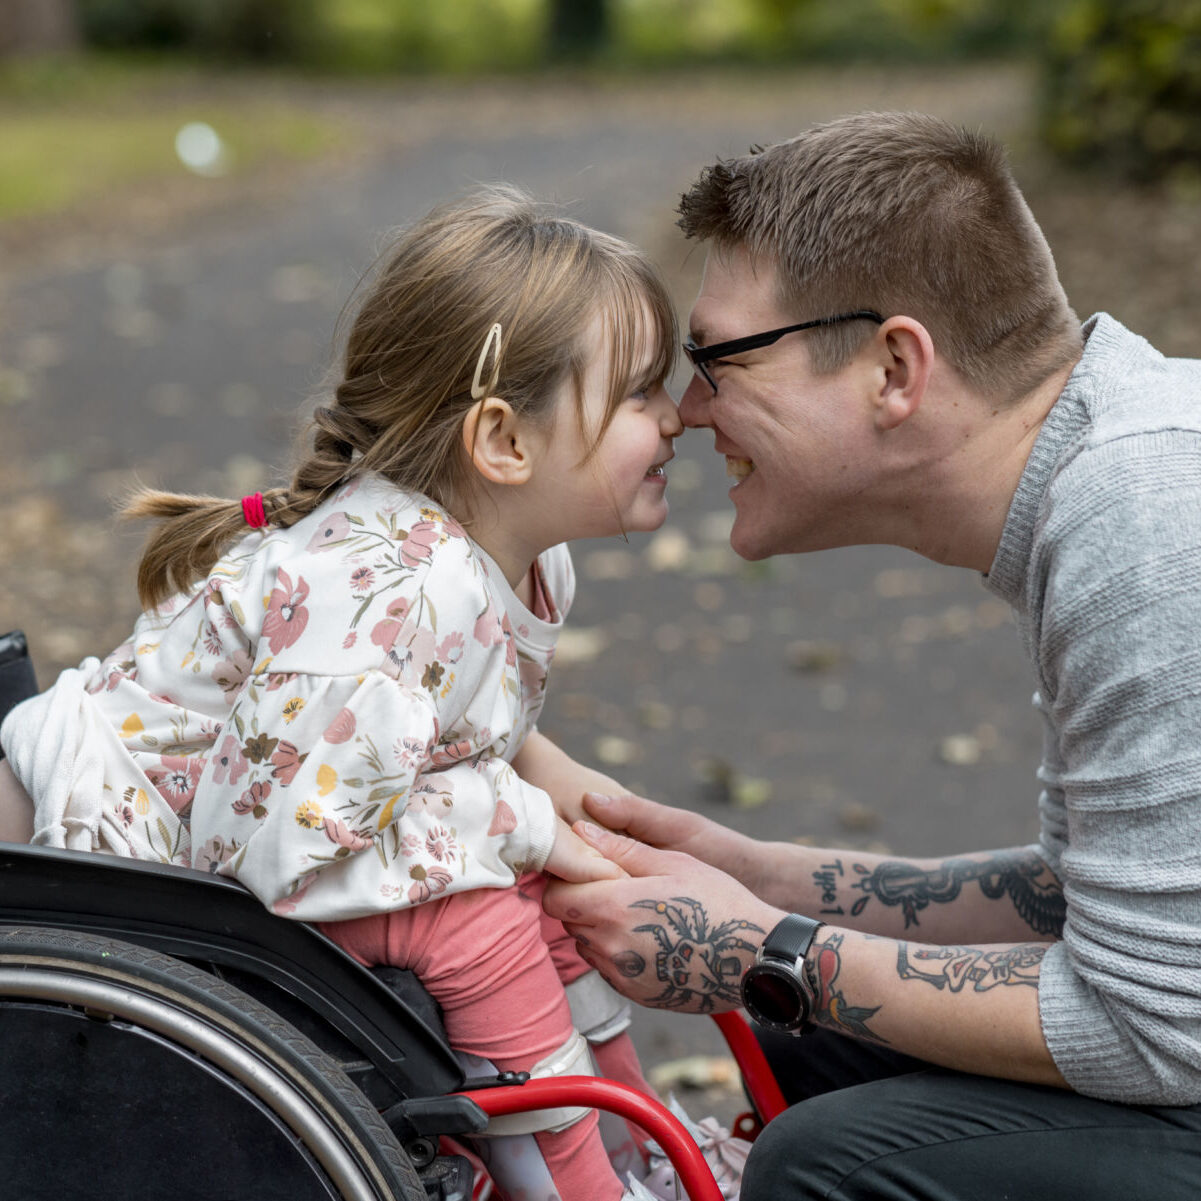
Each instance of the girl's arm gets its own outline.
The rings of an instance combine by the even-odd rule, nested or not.
[[[549,794],[558,815],[570,825],[586,816],[583,806],[583,795],[588,792],[621,794],[624,790],[619,783],[602,773],[575,761],[548,738],[535,729],[530,734],[512,761],[513,767],[524,780]]]

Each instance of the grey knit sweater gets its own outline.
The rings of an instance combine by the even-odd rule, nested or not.
[[[1040,852],[1063,883],[1067,907],[1064,935],[1044,959],[1039,992],[1040,1016],[1049,1051],[1066,1080],[1080,1093],[1122,1102],[1181,1105],[1201,1102],[1201,360],[1167,359],[1104,313],[1085,323],[1085,354],[1043,425],[1017,489],[986,586],[1013,606],[1038,681],[1034,702],[1044,722]]]

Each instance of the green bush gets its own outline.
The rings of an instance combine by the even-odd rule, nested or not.
[[[1044,92],[1040,117],[1044,139],[1061,157],[1076,165],[1094,166],[1140,181],[1174,177],[1196,177],[1201,171],[1201,0],[1060,0],[1044,57]]]
[[[219,61],[257,59],[340,72],[517,70],[589,60],[615,68],[724,62],[823,61],[855,59],[932,60],[1008,54],[1030,46],[1034,18],[1049,0],[428,0],[78,0],[86,40],[102,48],[167,50]]]
[[[78,0],[78,11],[85,41],[103,49],[144,49],[179,52],[210,58],[288,62],[303,52],[311,36],[317,0]]]
[[[996,56],[1029,49],[1045,0],[805,0],[609,0],[615,11],[619,53],[636,61],[675,62],[733,59],[760,61],[902,60],[915,61]]]

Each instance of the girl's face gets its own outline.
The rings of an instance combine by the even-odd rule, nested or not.
[[[547,454],[539,473],[549,484],[548,498],[554,511],[546,515],[560,527],[562,540],[658,529],[668,515],[666,463],[673,457],[673,439],[684,431],[676,404],[662,385],[645,380],[644,375],[655,357],[648,336],[650,320],[639,322],[639,347],[628,395],[623,398],[598,444],[596,435],[603,422],[610,392],[609,363],[611,332],[599,313],[594,319],[587,335],[588,363],[583,380],[583,430],[570,383],[565,386],[558,400]]]

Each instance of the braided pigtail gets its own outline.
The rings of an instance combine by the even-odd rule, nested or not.
[[[153,608],[205,576],[217,560],[222,550],[247,529],[240,501],[203,495],[178,494],[146,489],[134,494],[120,511],[124,519],[156,519],[160,522],[149,537],[138,567],[137,585],[140,601],[145,608]]]

